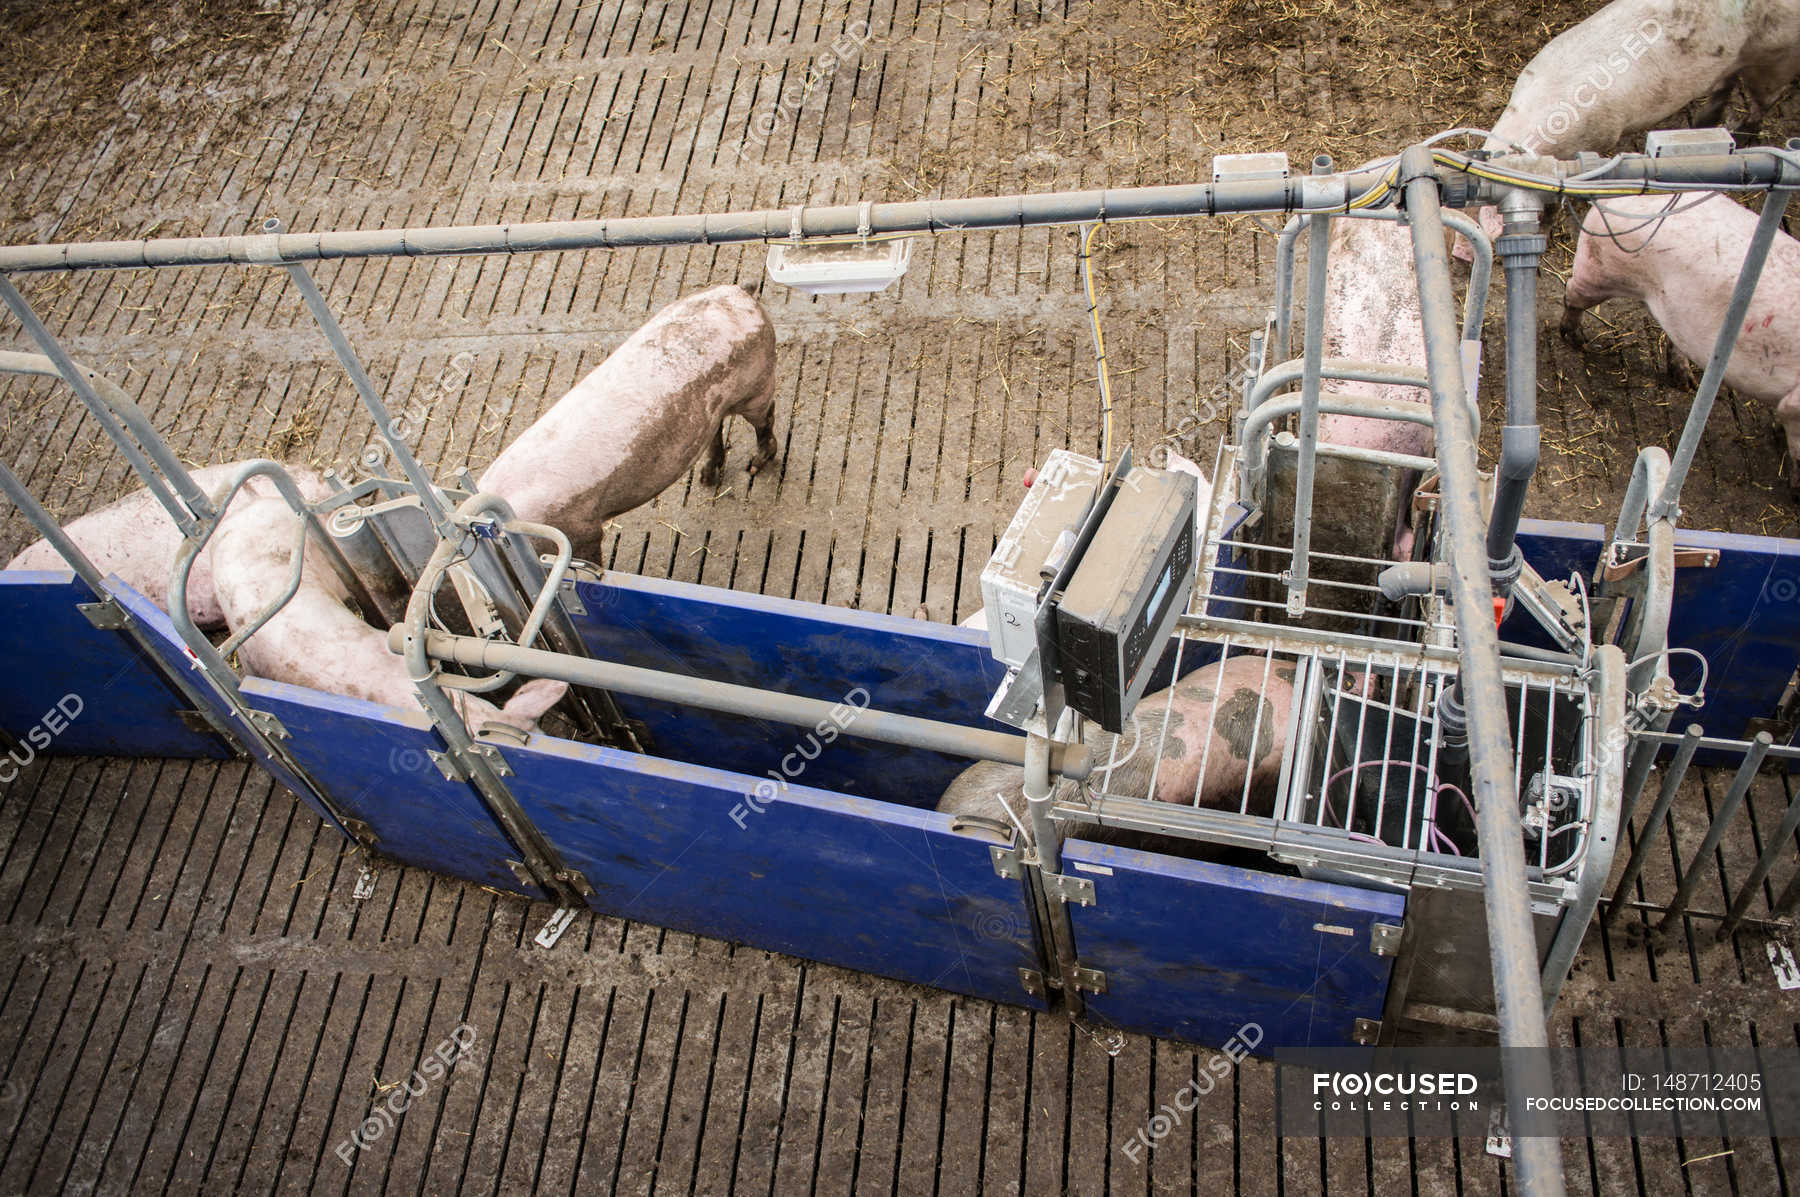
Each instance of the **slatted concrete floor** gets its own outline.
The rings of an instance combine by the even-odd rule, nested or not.
[[[1209,1055],[1134,1038],[1115,1059],[1065,1022],[641,926],[587,918],[551,953],[526,946],[547,912],[467,885],[382,865],[373,898],[351,897],[360,862],[284,793],[238,766],[86,761],[36,766],[0,792],[0,972],[0,1191],[397,1190],[1009,1192],[1499,1193],[1507,1182],[1479,1140],[1332,1144],[1262,1138],[1275,1106],[1269,1069],[1250,1065],[1136,1163],[1124,1148]],[[0,106],[11,161],[0,216],[7,241],[246,232],[273,214],[294,229],[514,221],[1178,181],[1202,176],[1215,149],[1331,150],[1345,163],[1494,109],[1557,6],[1404,2],[1343,27],[1243,6],[796,0],[382,2],[269,8],[194,37],[140,13],[148,73],[77,111],[85,71],[46,72]],[[780,470],[748,480],[740,427],[720,495],[687,481],[619,523],[608,566],[880,611],[955,619],[977,603],[975,575],[1016,501],[1018,474],[1054,447],[1098,444],[1091,361],[1069,234],[1038,231],[924,243],[907,280],[882,299],[810,301],[764,289],[781,335]],[[654,309],[701,286],[761,279],[761,250],[702,247],[633,253],[324,265],[317,276],[433,468],[478,467]],[[124,383],[179,449],[197,463],[262,454],[327,466],[353,462],[371,431],[297,302],[278,279],[246,270],[22,279],[27,295],[81,357]],[[1270,302],[1270,238],[1241,222],[1110,228],[1101,266],[1121,438],[1146,446],[1204,405]],[[1596,931],[1556,1033],[1789,1043],[1797,1027],[1751,932],[1717,949],[1703,923],[1662,956]],[[1536,515],[1601,520],[1615,507],[1636,445],[1670,439],[1686,409],[1640,316],[1607,312],[1614,325],[1587,356],[1547,339],[1542,370],[1551,450]],[[0,452],[61,515],[76,515],[129,485],[122,466],[68,396],[47,384],[0,383]],[[1574,1192],[1786,1192],[1780,1142],[1570,1143]],[[1794,508],[1774,492],[1768,413],[1739,400],[1717,416],[1689,506],[1700,527],[1791,533]],[[1392,106],[1358,88],[1411,69],[1391,44],[1402,29],[1481,73]],[[463,1024],[474,1044],[451,1077],[428,1081],[397,1126],[349,1136]],[[1768,786],[1713,866],[1739,877],[1786,800]],[[780,97],[861,20],[870,36],[790,111]],[[1691,853],[1724,782],[1708,778],[1678,810],[1675,843]],[[1672,890],[1675,855],[1663,851],[1644,879],[1650,901]],[[1183,443],[1206,461],[1224,425],[1213,417]],[[1202,9],[1229,24],[1188,44],[1181,30]],[[1492,353],[1483,398],[1491,417],[1500,391]],[[27,539],[9,515],[0,546]],[[1791,100],[1771,127],[1795,133]]]
[[[1275,1140],[1272,1068],[1249,1062],[1146,1151],[1130,1145],[1204,1068],[1211,1051],[1129,1036],[1117,1058],[1064,1020],[613,919],[583,916],[551,951],[530,944],[549,908],[427,873],[378,863],[372,896],[353,896],[363,861],[305,808],[246,765],[69,760],[35,764],[0,796],[0,952],[0,1191],[196,1192],[277,1191],[1048,1193],[1500,1193],[1504,1166],[1481,1150],[1485,1123],[1460,1140]],[[1657,957],[1619,933],[1593,933],[1555,1029],[1562,1040],[1787,1045],[1797,1036],[1792,997],[1777,990],[1754,932],[1717,947],[1699,918]],[[1572,1193],[1785,1193],[1783,1142],[1699,1137],[1567,1143]],[[1674,823],[1677,850],[1691,855],[1723,777],[1704,777]],[[1725,849],[1741,861],[1786,800],[1771,779]],[[1644,877],[1645,897],[1667,899],[1677,855],[1663,848]],[[1709,872],[1697,910],[1723,902]],[[426,1065],[438,1048],[457,1062],[446,1076]]]

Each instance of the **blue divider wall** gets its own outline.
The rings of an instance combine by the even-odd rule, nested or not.
[[[188,728],[178,713],[191,707],[124,632],[94,628],[77,606],[97,600],[85,584],[68,571],[0,571],[0,626],[5,637],[5,684],[0,687],[0,727],[20,743],[19,757],[42,752],[73,754],[229,758],[231,751],[216,735]],[[0,755],[6,773],[19,761]],[[152,607],[165,626],[167,617]]]
[[[530,818],[595,888],[595,910],[1000,1001],[1039,1005],[1020,988],[1019,967],[1037,967],[1024,887],[995,873],[987,833],[952,833],[946,816],[799,786],[746,802],[742,776],[550,738],[534,738],[529,747],[502,749],[515,774],[507,782]]]
[[[1065,869],[1095,882],[1096,905],[1070,907],[1080,963],[1105,973],[1106,992],[1087,998],[1095,1021],[1149,1034],[1211,1045],[1223,1044],[1253,1022],[1260,1030],[1259,1055],[1281,1046],[1352,1046],[1356,1018],[1380,1020],[1392,959],[1372,953],[1371,928],[1376,921],[1399,925],[1405,912],[1403,896],[1146,853],[1071,839],[1064,850]]]
[[[1677,547],[1717,550],[1720,559],[1714,568],[1678,568],[1669,644],[1692,648],[1708,657],[1710,677],[1705,705],[1692,716],[1713,736],[1743,739],[1748,721],[1772,715],[1800,661],[1800,541],[1700,532],[1679,532]],[[1597,525],[1523,521],[1520,536],[1521,551],[1546,578],[1565,578],[1573,570],[1590,579],[1606,542],[1605,530]],[[1676,656],[1670,669],[1678,684],[1690,690],[1700,678],[1697,663]],[[1515,612],[1505,628],[1507,636],[1530,618]],[[1700,763],[1716,763],[1712,754],[1700,754]],[[1685,711],[1677,720],[1684,725],[1690,716]]]
[[[522,883],[506,863],[519,856],[469,783],[444,778],[428,754],[443,751],[442,742],[423,710],[409,711],[251,677],[241,687],[246,700],[254,709],[269,711],[287,730],[286,746],[300,766],[325,790],[346,816],[369,823],[381,852],[402,861],[535,898],[545,896],[539,888]]]
[[[837,702],[847,700],[890,712],[960,722],[1005,732],[1015,730],[984,718],[985,705],[1004,675],[982,631],[611,572],[604,583],[580,583],[578,591],[587,612],[574,620],[589,653],[600,659]],[[933,806],[946,785],[970,763],[961,758],[840,736],[827,746],[807,739],[807,729],[619,695],[621,708],[647,724],[656,753],[766,780],[772,770],[813,787],[913,806]]]

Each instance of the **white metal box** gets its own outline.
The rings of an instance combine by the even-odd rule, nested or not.
[[[993,656],[1013,669],[1021,667],[1037,648],[1033,620],[1044,579],[1040,571],[1065,532],[1072,536],[1106,475],[1099,461],[1060,448],[1051,452],[981,575],[982,594]]]

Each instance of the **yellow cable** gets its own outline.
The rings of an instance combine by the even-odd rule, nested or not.
[[[1098,312],[1091,267],[1091,247],[1093,238],[1101,226],[1097,222],[1086,226],[1081,243],[1080,258],[1084,288],[1095,345],[1097,374],[1102,404],[1102,433],[1101,460],[1110,467],[1111,461],[1112,421],[1112,403],[1102,328]]]

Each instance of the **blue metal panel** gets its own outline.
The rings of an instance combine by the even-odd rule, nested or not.
[[[189,729],[178,713],[190,707],[131,639],[122,632],[96,629],[76,606],[97,601],[84,582],[62,571],[0,571],[0,635],[4,635],[5,685],[0,688],[0,725],[28,751],[76,754],[224,758],[232,753],[215,735]]]
[[[374,832],[380,852],[401,861],[535,898],[545,897],[540,889],[523,885],[506,864],[519,856],[469,784],[445,779],[428,754],[444,748],[424,711],[413,712],[257,678],[248,678],[241,688],[247,703],[280,719],[288,734],[287,747],[301,767],[328,793],[346,816],[366,822]]]
[[[331,820],[331,814],[322,808],[309,796],[305,787],[284,764],[262,751],[239,718],[205,679],[196,660],[176,632],[166,612],[130,587],[120,583],[113,591],[114,596],[140,623],[149,634],[154,654],[168,670],[184,672],[196,681],[198,689],[216,716],[237,733],[240,746],[280,783],[305,801],[322,817]]]
[[[1747,721],[1772,715],[1800,661],[1800,541],[1685,531],[1677,533],[1677,547],[1714,550],[1720,555],[1716,567],[1678,569],[1669,637],[1671,645],[1690,647],[1704,654],[1711,665],[1707,701],[1695,716],[1712,735],[1745,739]],[[1525,520],[1520,537],[1522,552],[1547,577],[1566,577],[1572,569],[1590,577],[1605,545],[1605,530],[1597,525],[1550,524]],[[1676,656],[1670,668],[1678,684],[1689,690],[1698,680],[1698,665]],[[1508,636],[1528,618],[1517,614],[1505,625]],[[1696,759],[1702,764],[1721,763],[1714,753],[1700,753]]]
[[[1392,962],[1371,951],[1371,926],[1377,922],[1400,924],[1405,904],[1399,895],[1272,875],[1070,839],[1065,850],[1065,870],[1095,881],[1097,905],[1070,907],[1080,963],[1106,973],[1106,992],[1088,998],[1094,1020],[1135,1032],[1205,1044],[1222,1044],[1249,1022],[1262,1028],[1261,1052],[1280,1046],[1350,1046],[1356,1018],[1380,1019]]]
[[[798,786],[750,804],[743,800],[750,778],[546,737],[534,737],[530,747],[502,749],[515,774],[507,782],[530,818],[595,889],[595,910],[1000,1001],[1037,1004],[1020,989],[1019,967],[1036,967],[1027,901],[1021,884],[996,875],[985,833],[951,833],[945,816]]]
[[[605,583],[582,583],[578,591],[588,612],[575,620],[588,651],[595,658],[839,702],[856,686],[867,692],[867,704],[886,711],[958,722],[1009,732],[1015,729],[986,719],[983,711],[1004,672],[988,653],[984,631],[610,572]],[[944,788],[970,762],[961,758],[841,737],[822,752],[805,742],[805,729],[619,695],[625,713],[647,722],[657,754],[757,777],[814,753],[803,775],[811,786],[908,805],[933,805]]]

